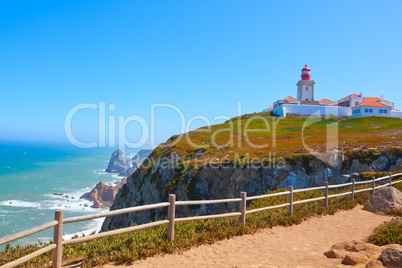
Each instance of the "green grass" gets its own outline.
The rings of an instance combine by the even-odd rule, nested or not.
[[[274,152],[278,158],[310,153],[304,147],[303,140],[308,147],[321,152],[325,152],[327,129],[332,124],[338,124],[339,144],[339,150],[348,151],[358,147],[386,149],[393,148],[401,148],[402,140],[402,120],[397,118],[365,117],[361,118],[341,117],[318,118],[318,121],[305,127],[303,132],[303,127],[308,121],[308,116],[300,116],[292,118],[283,118],[273,117],[266,113],[257,113],[234,118],[222,124],[202,128],[187,133],[180,139],[176,136],[171,137],[167,142],[159,146],[155,157],[174,152],[180,155],[184,161],[191,160],[199,148],[194,147],[201,146],[204,154],[199,159],[216,157],[221,158],[225,157],[232,162],[236,155],[240,157],[249,154],[253,156],[262,158]],[[361,160],[368,160],[367,156],[361,155]],[[266,145],[263,149],[252,145]],[[216,138],[216,145],[211,141]]]
[[[246,225],[241,227],[238,223],[238,217],[178,223],[175,227],[175,241],[171,243],[167,241],[166,226],[162,226],[87,242],[63,247],[63,260],[71,260],[84,259],[84,266],[89,267],[104,264],[110,262],[119,262],[124,263],[151,256],[160,253],[168,253],[182,251],[194,246],[208,243],[212,244],[220,240],[241,235],[254,233],[262,228],[269,228],[279,225],[288,226],[301,223],[305,219],[317,215],[333,214],[340,210],[348,210],[353,208],[358,204],[363,204],[370,197],[370,191],[355,194],[355,200],[351,201],[349,196],[329,199],[329,205],[326,209],[322,201],[318,201],[294,206],[294,213],[291,217],[287,217],[287,208],[276,209],[247,215]],[[1,265],[26,255],[46,245],[46,243],[23,247],[13,247],[7,246],[5,250],[0,253],[0,265]],[[279,196],[270,198],[256,200],[251,203],[247,210],[275,205],[287,202],[287,196]],[[51,260],[51,251],[26,263],[21,267],[48,267]],[[323,196],[323,192],[318,190],[294,194],[294,200],[308,199]],[[346,189],[330,191],[330,195],[350,190]],[[397,184],[396,188],[402,191],[402,184]],[[272,193],[286,190],[283,189],[266,193]],[[356,187],[357,190],[370,185]]]

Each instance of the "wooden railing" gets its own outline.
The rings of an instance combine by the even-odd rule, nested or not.
[[[52,244],[2,266],[0,268],[5,268],[14,267],[34,258],[49,251],[53,250],[52,263],[52,267],[61,267],[62,259],[62,246],[84,242],[100,238],[121,234],[163,225],[167,225],[167,237],[169,241],[174,241],[174,228],[175,222],[179,222],[210,219],[238,216],[240,225],[245,225],[246,221],[246,215],[267,210],[288,207],[288,215],[292,216],[294,205],[323,200],[325,207],[328,207],[328,199],[348,195],[353,200],[356,193],[367,191],[374,193],[375,189],[393,185],[402,182],[402,180],[392,181],[392,177],[402,176],[402,173],[392,175],[390,174],[384,177],[378,178],[373,177],[372,180],[356,182],[354,179],[349,183],[330,185],[326,181],[324,186],[300,189],[294,190],[292,186],[289,187],[288,191],[248,197],[246,192],[241,192],[241,198],[209,200],[187,201],[176,201],[176,196],[173,194],[169,195],[169,202],[139,206],[95,214],[68,218],[63,219],[63,211],[55,211],[55,220],[41,225],[0,238],[0,245],[28,236],[53,227],[54,231],[53,244]],[[63,241],[62,234],[63,224],[89,220],[103,217],[107,217],[165,207],[168,207],[168,219],[140,225],[115,230]],[[240,203],[239,212],[181,218],[175,218],[175,212],[176,206],[193,205],[202,205],[224,203],[230,203],[236,202]],[[288,195],[288,202],[283,204],[255,209],[250,210],[246,210],[247,201],[278,196]],[[292,198],[294,194],[313,190],[324,190],[324,196],[320,197],[296,201]],[[329,189],[344,187],[348,187],[351,186],[351,190],[344,193],[329,195]],[[371,187],[359,190],[355,190],[355,185],[371,183]],[[384,184],[375,187],[376,182],[384,180],[389,180]]]

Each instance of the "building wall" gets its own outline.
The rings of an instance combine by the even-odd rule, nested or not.
[[[391,108],[370,107],[364,107],[364,106],[362,107],[354,108],[351,116],[354,117],[361,117],[372,116],[387,117],[391,117]],[[357,111],[355,110],[360,110],[360,113],[354,113],[353,111]],[[380,110],[383,110],[381,111],[387,110],[387,113],[382,112],[381,114]],[[372,112],[369,111],[372,110]]]
[[[279,116],[286,116],[286,114],[312,115],[324,116],[324,115],[347,116],[351,116],[352,114],[351,109],[347,107],[329,106],[307,105],[296,105],[284,104],[274,108],[272,112]]]
[[[402,119],[402,112],[400,111],[391,111],[391,116],[394,117]]]

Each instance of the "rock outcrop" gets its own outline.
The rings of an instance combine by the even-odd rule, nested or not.
[[[152,152],[152,150],[148,149],[142,149],[144,150],[140,150],[131,160],[132,160],[133,167],[134,167],[138,168],[143,162]]]
[[[112,155],[107,168],[105,171],[109,173],[117,173],[121,176],[128,176],[132,173],[129,172],[134,172],[135,169],[132,169],[130,164],[125,157],[124,153],[122,150],[118,149],[119,150],[114,151]]]
[[[92,207],[97,208],[103,207],[105,206],[110,207],[116,195],[119,190],[124,184],[123,185],[121,181],[117,186],[107,185],[102,181],[101,180],[91,192],[86,193],[79,198],[82,199],[87,199],[94,202],[92,206]]]
[[[371,196],[364,205],[364,209],[371,212],[388,212],[393,209],[400,210],[402,209],[402,193],[394,187],[385,187],[377,190]]]
[[[390,155],[379,153],[369,161],[365,158],[361,160],[352,156],[345,157],[343,162],[332,166],[312,156],[301,156],[289,161],[285,160],[267,164],[263,162],[259,163],[240,165],[230,162],[219,165],[208,164],[198,167],[191,165],[187,166],[188,159],[184,159],[173,151],[166,150],[164,155],[157,147],[139,169],[134,172],[117,194],[111,210],[162,202],[167,202],[169,194],[175,194],[177,200],[199,200],[222,199],[240,197],[240,191],[246,191],[248,196],[260,195],[269,190],[274,190],[291,186],[295,188],[305,188],[324,185],[327,180],[330,184],[349,183],[353,177],[358,181],[363,179],[352,173],[361,172],[393,171],[402,158],[402,153]],[[167,217],[167,209],[155,209],[131,214],[125,214],[106,218],[102,227],[102,231],[110,230],[135,224],[140,224],[163,219]],[[197,215],[215,214],[238,211],[238,203],[225,203],[220,204],[197,206],[181,206],[176,208],[176,217],[185,217]],[[194,154],[194,159],[202,159],[202,150]],[[380,171],[378,167],[385,167]]]
[[[352,240],[339,243],[333,245],[330,250],[324,253],[327,257],[331,258],[335,258],[342,259],[342,263],[350,265],[366,265],[366,268],[391,267],[401,267],[402,261],[402,245],[394,244],[379,246],[364,242],[360,241]]]
[[[401,249],[393,248],[388,248],[383,251],[382,252],[380,258],[381,261],[385,267],[399,268],[402,267],[402,251]]]

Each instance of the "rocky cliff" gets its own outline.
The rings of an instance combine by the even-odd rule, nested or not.
[[[126,179],[125,178],[115,184],[117,186],[107,185],[102,181],[99,182],[94,189],[90,192],[86,193],[79,198],[82,199],[87,199],[94,202],[92,207],[97,208],[103,207],[105,206],[109,207],[111,206],[114,199],[120,188],[126,183]]]
[[[177,136],[173,136],[155,149],[152,153],[128,179],[126,185],[119,190],[111,209],[116,209],[168,201],[168,194],[176,194],[177,200],[202,200],[239,197],[241,191],[246,191],[248,196],[260,195],[267,191],[291,186],[298,188],[321,186],[327,181],[331,184],[349,182],[353,177],[357,180],[368,178],[363,172],[402,170],[402,120],[397,118],[369,117],[360,118],[340,117],[299,117],[281,118],[273,117],[266,113],[244,115],[231,119],[222,124],[202,128]],[[166,218],[167,209],[164,208],[106,218],[102,230],[107,230]],[[176,208],[177,217],[238,211],[238,203],[196,206],[181,206]]]
[[[133,166],[138,167],[136,168],[140,167],[144,160],[151,154],[153,150],[149,149],[142,149],[144,150],[140,150],[136,155],[132,157],[131,161],[132,161]]]
[[[119,150],[114,151],[109,162],[108,166],[105,171],[109,173],[117,173],[121,176],[128,176],[134,172],[136,168],[137,167],[131,167],[131,166],[129,162],[125,157],[124,153],[122,150],[118,149]]]
[[[150,154],[153,150],[144,149],[139,151],[132,159],[128,160],[126,158],[124,153],[120,148],[112,153],[108,166],[105,171],[105,172],[112,173],[118,173],[120,177],[121,176],[130,176],[141,164]]]
[[[167,154],[162,162],[162,155],[155,160],[155,164],[150,168],[142,167],[129,177],[127,182],[117,194],[111,210],[161,202],[167,202],[169,194],[175,193],[177,200],[203,200],[239,197],[241,191],[246,191],[248,196],[260,195],[266,191],[292,186],[296,188],[305,188],[324,185],[327,180],[330,184],[350,182],[351,178],[362,179],[358,173],[369,172],[402,170],[402,150],[395,150],[379,152],[372,150],[363,150],[346,153],[342,155],[343,160],[335,166],[331,166],[324,162],[310,155],[303,155],[277,163],[246,165],[239,166],[232,163],[217,166],[211,165],[206,165],[199,168],[183,166],[182,158],[173,152]],[[166,218],[167,209],[152,210],[106,218],[102,227],[103,231],[129,226],[134,223],[138,224]],[[212,205],[176,207],[176,217],[184,217],[195,215],[211,214],[238,211],[238,203]],[[156,156],[155,151],[151,156]]]

